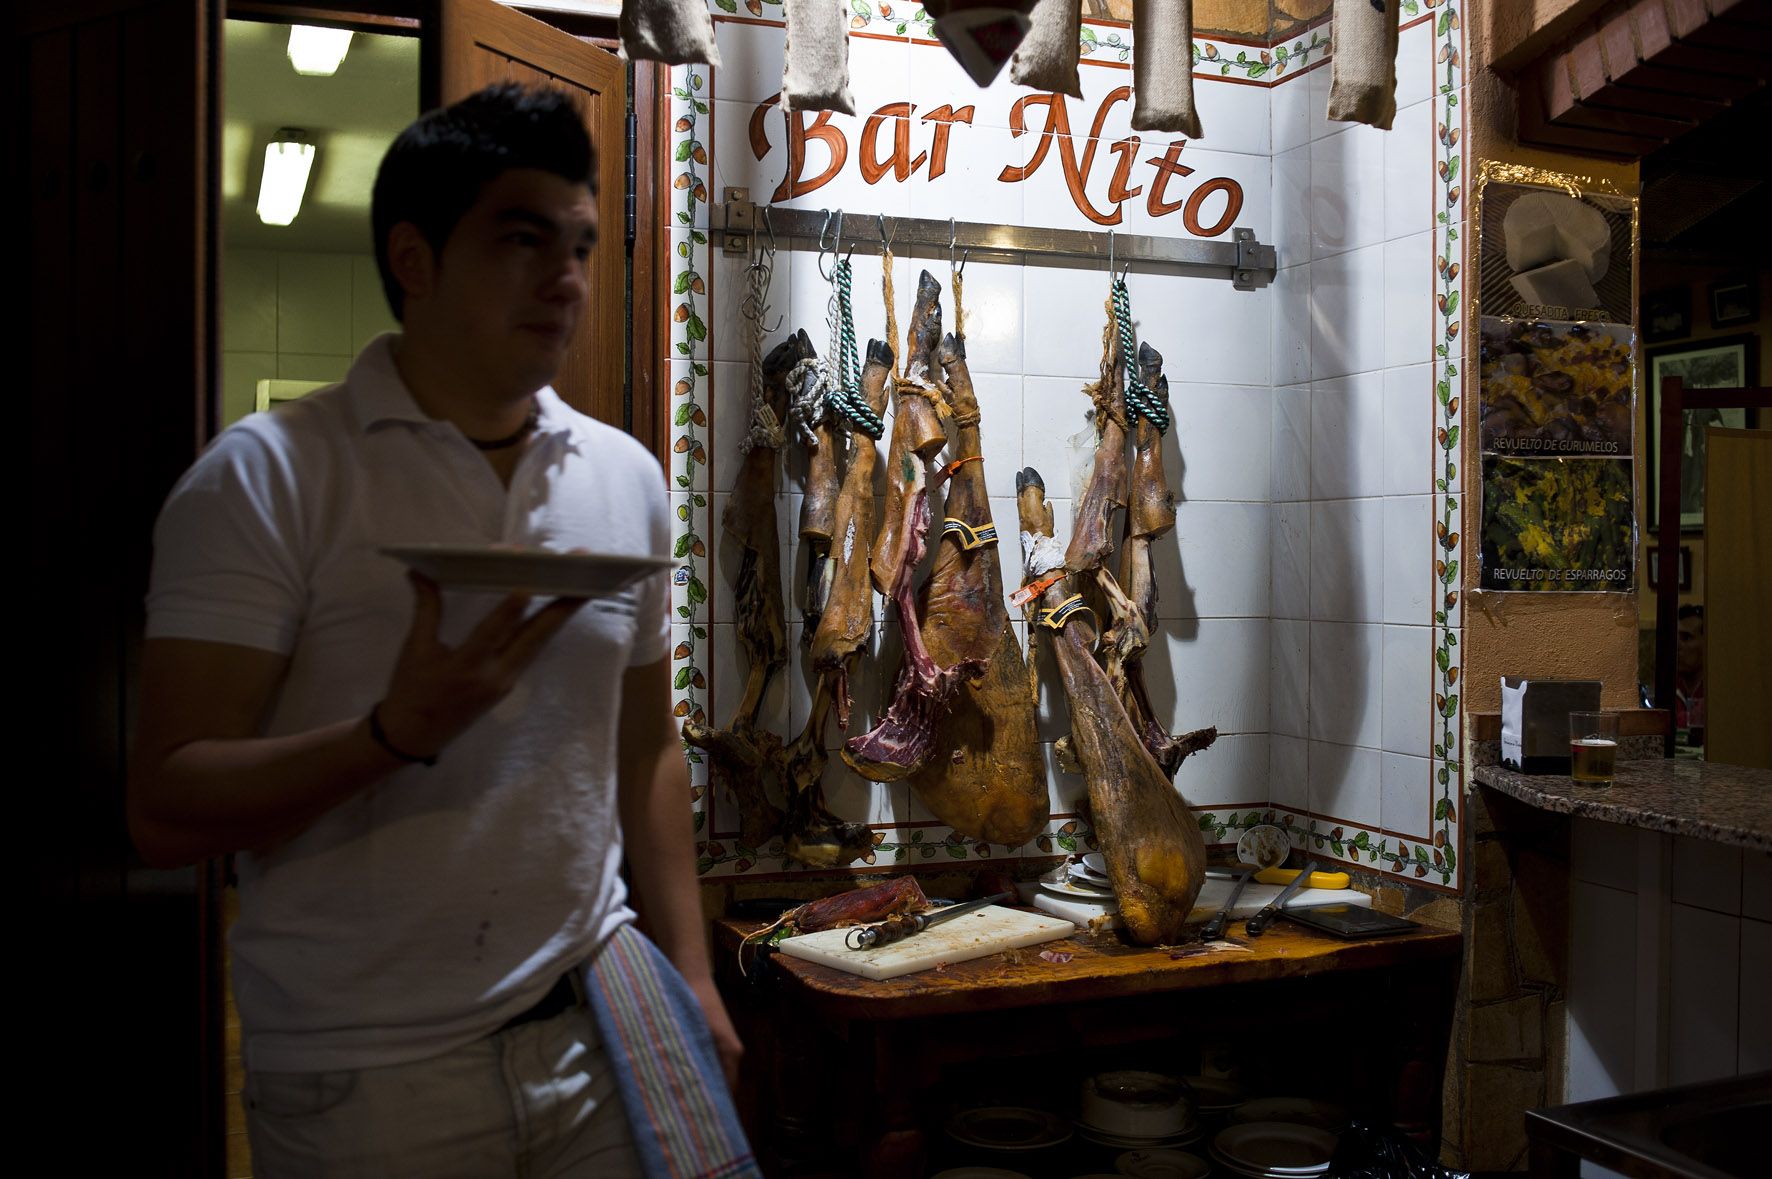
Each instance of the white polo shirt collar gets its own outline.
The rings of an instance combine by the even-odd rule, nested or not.
[[[427,415],[414,399],[399,372],[394,360],[394,346],[400,333],[388,332],[378,336],[360,353],[347,374],[346,382],[352,389],[358,410],[360,428],[367,433],[386,423],[403,422],[431,428],[440,434],[460,433],[453,423]],[[557,393],[549,386],[544,386],[536,392],[538,414],[534,438],[558,437],[562,442],[575,446],[581,441],[578,426]]]

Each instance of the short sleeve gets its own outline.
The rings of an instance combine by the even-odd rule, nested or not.
[[[188,639],[227,643],[286,654],[293,649],[305,609],[306,593],[298,544],[302,526],[292,467],[273,442],[249,427],[236,426],[220,436],[178,483],[164,505],[155,527],[153,564],[147,601],[146,637]]]
[[[629,667],[646,666],[664,658],[670,649],[670,614],[672,595],[672,572],[667,570],[651,577],[641,584],[636,622],[635,638],[629,658]],[[649,551],[653,556],[668,557],[671,552],[671,518],[662,469],[651,454],[642,451],[642,462],[636,464],[648,520]]]

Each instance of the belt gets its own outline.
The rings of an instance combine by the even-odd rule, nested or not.
[[[580,1001],[573,977],[569,972],[561,976],[544,996],[529,1008],[511,1018],[497,1030],[503,1032],[528,1023],[546,1020],[580,1005]]]

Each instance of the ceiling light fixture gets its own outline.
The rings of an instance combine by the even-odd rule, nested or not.
[[[294,25],[290,29],[287,53],[296,73],[310,76],[330,76],[336,73],[347,54],[352,35],[350,30],[301,25]]]
[[[260,220],[269,225],[287,226],[294,220],[300,209],[314,159],[316,148],[304,131],[286,128],[278,132],[275,140],[267,145],[257,209]]]

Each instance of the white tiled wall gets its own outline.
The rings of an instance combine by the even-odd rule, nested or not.
[[[1772,854],[1577,818],[1572,824],[1572,892],[1568,1011],[1569,1044],[1566,1100],[1582,1101],[1757,1072],[1772,1064],[1772,1026],[1760,997],[1772,958]]]
[[[221,421],[228,424],[253,411],[257,381],[269,378],[326,381],[341,380],[358,350],[378,333],[398,327],[387,307],[373,256],[246,249],[224,251],[222,315],[223,365]]]
[[[1274,748],[1274,801],[1328,825],[1353,824],[1418,840],[1430,837],[1432,700],[1430,457],[1433,397],[1432,118],[1428,103],[1433,28],[1430,21],[1404,30],[1399,55],[1399,114],[1391,132],[1326,120],[1327,66],[1272,89],[1273,214],[1282,270],[1272,295],[1273,431],[1271,436],[1272,574],[1274,732],[1302,739],[1302,747]],[[1304,792],[1279,786],[1301,756],[1306,764]]]
[[[1306,817],[1431,839],[1432,483],[1433,118],[1428,108],[1433,22],[1404,31],[1396,129],[1388,133],[1326,121],[1328,69],[1318,67],[1270,88],[1199,81],[1208,139],[1185,150],[1197,177],[1230,176],[1244,187],[1240,224],[1278,247],[1281,270],[1268,287],[1240,293],[1223,280],[1138,267],[1128,279],[1138,334],[1165,354],[1175,423],[1166,440],[1166,472],[1180,496],[1176,534],[1155,553],[1163,627],[1145,662],[1158,715],[1176,731],[1217,724],[1219,743],[1184,766],[1177,783],[1196,810],[1269,803]],[[1105,267],[977,262],[965,274],[967,350],[982,406],[986,475],[1000,532],[1014,536],[1014,471],[1032,465],[1045,477],[1061,537],[1068,536],[1074,476],[1093,442],[1082,385],[1097,374],[1107,284]],[[955,128],[945,178],[865,184],[851,172],[788,205],[1096,230],[1066,190],[1056,147],[1034,177],[1013,186],[996,180],[1002,164],[1027,162],[1039,137],[1009,134],[1003,98],[971,86],[936,47],[851,38],[858,110],[913,97],[913,153],[929,145],[920,115],[940,103],[977,104],[975,125]],[[713,502],[691,509],[691,528],[709,541],[710,560],[694,572],[709,583],[712,636],[686,664],[710,658],[718,669],[697,703],[723,722],[736,692],[729,583],[717,537],[721,493],[730,488],[743,426],[744,326],[738,314],[745,265],[693,241],[679,210],[705,225],[708,208],[677,200],[669,224],[710,291],[684,304],[709,320],[706,342],[686,341],[707,368],[693,394],[712,420],[688,445],[710,441],[712,470],[692,473]],[[780,29],[718,20],[724,68],[706,76],[694,136],[712,147],[707,187],[741,185],[765,202],[781,179],[786,127],[778,110],[752,114],[780,86]],[[778,257],[769,301],[789,326],[805,327],[823,352],[829,291],[809,242]],[[845,815],[885,822],[927,820],[905,788],[862,785],[838,765],[825,776],[832,803]],[[1058,827],[1083,785],[1055,768],[1049,743],[1069,729],[1049,665],[1040,715]],[[878,257],[855,255],[856,332],[862,340],[884,333]],[[868,664],[856,681],[858,726],[865,725],[894,673],[897,639],[889,625],[876,643],[886,665]],[[1077,152],[1086,151],[1089,115],[1127,71],[1090,64],[1083,68],[1084,101],[1070,104]],[[901,336],[920,267],[949,284],[945,250],[904,250],[895,269]],[[1131,108],[1121,103],[1103,123],[1089,196],[1100,203]],[[798,656],[769,710],[796,732],[805,715],[806,676]],[[1174,219],[1152,221],[1141,197],[1124,204],[1123,232],[1175,233]],[[783,537],[794,535],[800,463],[793,460],[783,492]],[[1011,542],[1000,549],[1007,586],[1020,581],[1020,553]],[[832,116],[854,154],[864,119]],[[807,174],[824,167],[825,145],[807,144]],[[1158,155],[1167,143],[1149,135],[1138,156]],[[800,568],[789,573],[789,601],[800,598]],[[674,351],[674,378],[690,369]],[[686,619],[678,637],[698,643]]]

